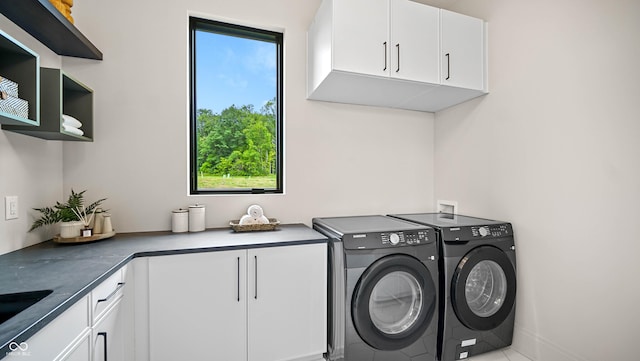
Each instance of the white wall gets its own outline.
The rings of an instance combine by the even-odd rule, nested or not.
[[[45,227],[27,234],[35,215],[31,208],[53,205],[56,200],[62,200],[63,195],[62,174],[62,143],[42,140],[15,133],[0,130],[0,254],[4,253],[43,241],[52,237],[55,231],[52,227]],[[60,67],[60,57],[38,42],[2,15],[0,15],[0,29],[40,55],[40,65],[46,67]],[[19,205],[19,219],[5,220],[4,197],[18,195]]]
[[[102,62],[70,58],[62,59],[65,70],[95,90],[95,141],[91,143],[64,143],[64,189],[88,189],[88,198],[109,197],[104,205],[112,211],[116,231],[149,231],[170,229],[170,210],[198,202],[206,205],[206,227],[224,227],[233,219],[238,219],[252,203],[262,204],[268,217],[276,217],[285,223],[302,222],[310,225],[312,217],[425,210],[433,208],[433,114],[309,101],[305,99],[306,73],[306,31],[320,2],[292,0],[182,1],[80,1],[73,5],[73,13],[77,25],[105,55]],[[285,195],[237,196],[187,196],[188,68],[188,16],[190,12],[250,25],[285,30]]]
[[[0,220],[0,254],[46,238],[46,234],[27,235],[29,208],[51,204],[70,191],[88,189],[89,198],[107,197],[117,231],[140,231],[169,229],[169,210],[196,202],[207,204],[207,227],[223,226],[253,202],[262,203],[268,214],[287,222],[310,222],[311,216],[432,210],[434,198],[458,200],[462,213],[512,221],[516,232],[519,284],[516,337],[514,347],[534,360],[636,360],[635,337],[640,334],[640,298],[637,224],[640,196],[638,100],[640,96],[640,22],[638,1],[561,1],[461,0],[436,4],[490,21],[490,95],[436,114],[434,151],[434,115],[420,113],[306,101],[304,97],[305,71],[305,31],[319,2],[291,0],[184,1],[162,2],[78,1],[73,8],[77,25],[105,54],[104,62],[55,57],[0,16],[0,27],[42,54],[51,64],[61,60],[65,70],[95,89],[95,143],[49,142],[1,131],[0,136],[0,195],[20,195],[22,219],[15,221]],[[187,67],[187,10],[233,19],[252,25],[284,28],[286,45],[286,195],[187,197]],[[6,168],[16,169],[11,178]]]
[[[638,116],[640,96],[640,2],[633,0],[599,1],[564,1],[463,0],[455,2],[455,10],[489,20],[490,95],[436,115],[435,198],[458,200],[462,213],[512,221],[516,237],[519,281],[515,348],[535,360],[548,361],[581,360],[638,360],[637,338],[640,333],[640,261],[640,238],[638,234],[640,193],[640,124]]]

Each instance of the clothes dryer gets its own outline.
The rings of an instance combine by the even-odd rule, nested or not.
[[[512,226],[510,223],[466,216],[441,213],[427,213],[423,214],[400,214],[393,217],[433,227],[438,231],[440,242],[440,295],[439,359],[443,361],[459,360],[511,345],[514,326],[516,287],[516,259]]]
[[[328,351],[326,358],[331,361],[435,361],[437,356],[438,305],[437,266],[438,253],[436,233],[433,228],[384,216],[313,218],[313,228],[329,237],[329,273]]]

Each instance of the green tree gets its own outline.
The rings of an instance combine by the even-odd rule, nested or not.
[[[272,174],[275,168],[276,141],[275,137],[276,127],[276,113],[275,99],[266,103],[259,112],[255,112],[252,105],[237,107],[233,105],[225,109],[219,114],[215,114],[209,109],[199,109],[196,124],[198,147],[197,158],[199,171],[205,174],[243,176],[260,176]]]

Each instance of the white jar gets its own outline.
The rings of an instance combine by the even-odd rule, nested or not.
[[[189,210],[180,208],[172,211],[172,232],[177,233],[181,233],[189,231]]]
[[[189,206],[189,212],[188,210],[189,215],[188,224],[189,224],[188,228],[189,232],[197,232],[205,230],[205,209],[204,205],[195,204]]]

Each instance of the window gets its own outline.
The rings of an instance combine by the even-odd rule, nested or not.
[[[283,35],[280,33],[190,17],[190,194],[248,193],[283,193],[282,117],[282,73]]]

